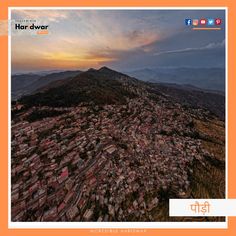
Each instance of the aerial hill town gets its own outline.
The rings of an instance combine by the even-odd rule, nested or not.
[[[224,101],[225,97],[221,94],[192,88],[156,84],[142,81],[104,67],[97,70],[93,69],[75,75],[70,74],[67,79],[54,81],[39,88],[31,94],[22,96],[12,102],[11,113],[11,215],[12,221],[175,221],[187,221],[192,219],[168,216],[168,204],[170,198],[225,198],[225,136]],[[219,217],[197,218],[193,220],[211,220],[218,221],[223,219]]]

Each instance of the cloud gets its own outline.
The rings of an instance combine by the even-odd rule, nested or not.
[[[152,65],[169,65],[176,64],[200,63],[200,60],[196,62],[196,53],[200,59],[212,56],[212,57],[223,58],[222,49],[213,51],[214,48],[223,48],[224,44],[224,31],[206,32],[191,32],[184,24],[183,19],[188,14],[197,18],[202,17],[202,15],[216,15],[224,20],[224,17],[214,11],[165,11],[161,10],[157,11],[132,10],[76,10],[12,10],[12,19],[35,19],[40,24],[46,24],[50,26],[49,34],[41,37],[29,35],[22,31],[21,34],[12,36],[12,54],[13,64],[27,68],[38,68],[39,71],[49,67],[57,67],[61,69],[95,67],[99,64],[110,64],[114,67],[118,66],[122,69],[131,67],[136,68]],[[219,56],[215,55],[219,51]]]
[[[12,19],[25,19],[40,20],[44,20],[52,22],[59,22],[59,20],[68,18],[69,14],[69,12],[64,10],[45,10],[41,11],[37,10],[12,10]]]
[[[225,46],[225,40],[220,41],[222,42],[213,42],[206,45],[202,47],[186,48],[174,50],[165,51],[161,52],[154,53],[155,56],[163,55],[164,54],[172,54],[181,53],[197,51],[206,50],[221,48],[224,48]]]

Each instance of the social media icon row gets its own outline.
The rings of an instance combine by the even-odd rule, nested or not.
[[[222,20],[219,18],[214,19],[212,18],[207,19],[204,18],[200,19],[185,19],[185,24],[188,26],[194,25],[192,26],[205,25],[212,26],[216,25],[220,25],[222,24]]]

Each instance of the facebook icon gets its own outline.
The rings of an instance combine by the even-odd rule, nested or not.
[[[192,25],[192,20],[190,19],[185,19],[185,24],[188,26]]]

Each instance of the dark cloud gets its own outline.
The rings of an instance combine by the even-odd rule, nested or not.
[[[58,66],[63,65],[63,55],[67,57],[66,60],[73,58],[72,62],[66,67],[57,69],[68,69],[72,66],[84,69],[88,65],[83,63],[83,59],[88,62],[90,61],[89,67],[99,66],[103,63],[118,70],[129,70],[150,67],[162,66],[167,67],[175,66],[184,67],[192,66],[197,67],[207,67],[218,66],[223,67],[225,63],[225,10],[86,10],[74,11],[68,10],[62,13],[58,11],[46,11],[42,14],[38,12],[21,12],[29,16],[34,16],[39,19],[42,15],[45,20],[49,17],[51,19],[50,24],[52,31],[47,38],[34,38],[34,40],[28,36],[22,38],[18,37],[12,37],[12,58],[17,59],[18,63],[24,61],[36,58],[40,61],[44,60],[46,55],[51,55],[53,65],[59,62]],[[221,30],[213,31],[194,31],[191,26],[185,26],[185,18],[197,19],[206,18],[222,18]],[[48,59],[46,62],[32,66],[28,62],[29,71],[33,66],[45,70],[44,66],[48,64]],[[17,11],[11,15],[17,17]],[[78,57],[80,60],[73,60]],[[13,69],[15,61],[13,59]]]

